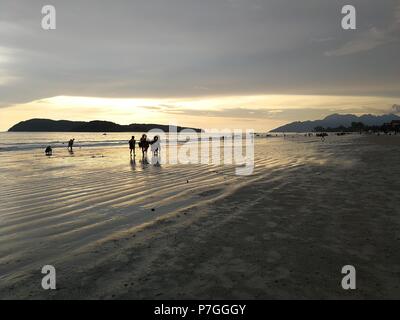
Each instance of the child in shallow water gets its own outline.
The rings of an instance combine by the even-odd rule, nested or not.
[[[51,146],[47,146],[47,149],[46,147],[45,152],[46,156],[51,156],[52,154],[52,150]]]

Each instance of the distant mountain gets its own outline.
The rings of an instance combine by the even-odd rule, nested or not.
[[[346,127],[350,127],[352,122],[361,122],[365,125],[370,126],[380,126],[393,120],[400,120],[400,117],[394,114],[390,114],[378,116],[373,115],[369,114],[360,116],[349,114],[344,115],[338,114],[333,114],[328,116],[321,120],[311,121],[305,121],[301,122],[299,121],[290,123],[275,129],[270,132],[311,132],[317,127],[332,128],[336,128],[342,126]]]
[[[160,129],[166,132],[170,131],[168,125],[149,124],[140,124],[120,125],[112,122],[104,121],[93,121],[89,122],[77,121],[72,121],[62,120],[58,121],[46,119],[32,119],[20,122],[9,129],[8,132],[146,132],[153,129]],[[201,129],[194,128],[180,127],[178,125],[177,130],[178,132],[184,129],[192,129],[200,133]]]

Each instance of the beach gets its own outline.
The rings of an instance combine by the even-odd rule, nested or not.
[[[236,176],[233,166],[198,164],[154,165],[130,161],[127,145],[97,144],[75,148],[73,155],[61,147],[55,150],[53,157],[45,157],[41,149],[0,152],[1,177],[0,210],[0,299],[295,299],[400,298],[400,216],[398,191],[400,186],[400,137],[350,135],[341,137],[329,136],[324,143],[319,138],[294,135],[289,137],[255,139],[255,169],[251,176]],[[41,286],[41,267],[52,264],[57,270],[57,290],[43,290]],[[341,268],[351,264],[357,269],[357,290],[343,290]]]

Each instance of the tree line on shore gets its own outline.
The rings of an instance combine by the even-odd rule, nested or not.
[[[326,128],[319,126],[315,127],[314,130],[316,132],[380,132],[387,133],[392,132],[396,133],[396,134],[400,132],[400,122],[398,121],[393,121],[390,123],[386,123],[382,125],[378,126],[368,126],[361,122],[352,122],[350,127],[342,126],[337,127],[333,128],[330,127]]]

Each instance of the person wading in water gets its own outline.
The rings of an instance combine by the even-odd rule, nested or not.
[[[73,152],[73,146],[75,139],[73,138],[74,139],[70,139],[68,143],[68,150],[71,152]]]

